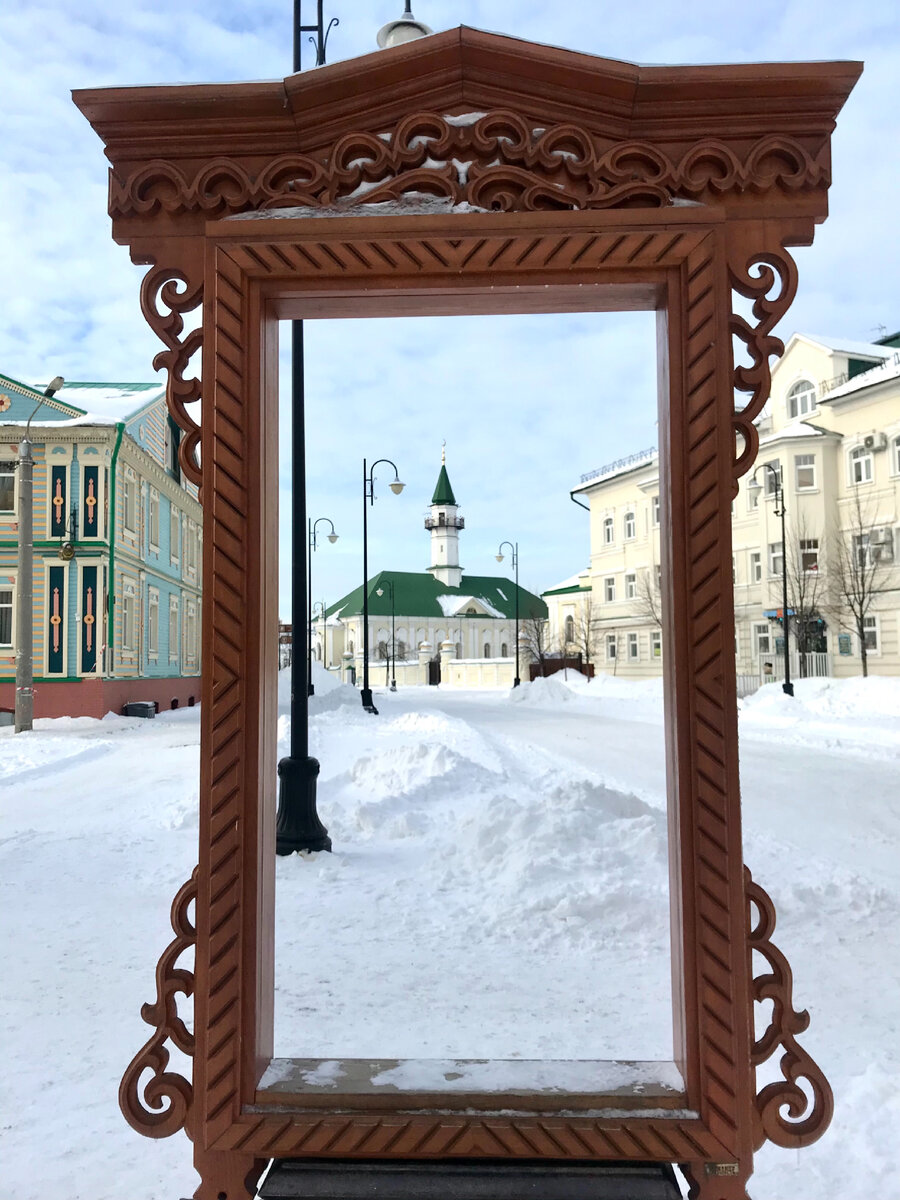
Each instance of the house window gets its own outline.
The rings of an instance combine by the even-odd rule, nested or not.
[[[816,389],[814,384],[808,380],[800,380],[792,386],[787,395],[787,416],[792,419],[802,416],[815,410]]]
[[[737,563],[736,556],[734,553],[732,556],[732,583],[735,584],[737,583]]]
[[[630,661],[637,661],[639,657],[638,633],[628,633],[628,657]]]
[[[397,658],[402,661],[405,661],[407,656],[407,646],[404,640],[397,640],[395,653]]]
[[[850,461],[851,483],[855,485],[871,482],[873,477],[873,457],[871,451],[864,446],[859,446],[850,453]]]
[[[658,526],[660,522],[660,499],[658,495],[652,497],[651,502],[651,520],[653,526]]]
[[[159,544],[159,525],[160,527],[159,515],[160,505],[158,492],[151,488],[149,494],[149,542],[152,547],[158,548]]]
[[[775,543],[770,543],[768,549],[768,567],[770,576],[781,576],[783,568],[783,545],[780,541]]]
[[[611,602],[615,601],[615,579],[612,577],[607,577],[604,581],[604,592],[606,602]]]
[[[2,460],[0,464],[0,513],[13,513],[15,509],[15,473],[16,465],[14,460]]]
[[[564,637],[567,644],[574,642],[575,630],[574,618],[571,614],[565,618]]]
[[[626,599],[634,599],[636,596],[636,576],[633,572],[625,575],[625,595]]]
[[[136,531],[136,480],[131,473],[125,475],[123,494],[124,520],[124,527],[131,532]]]
[[[384,640],[380,640],[377,645],[377,658],[382,661],[388,660],[389,655],[387,642]]]
[[[606,636],[606,656],[608,661],[615,661],[617,654],[617,636],[614,634],[610,634]]]
[[[180,518],[180,513],[173,503],[170,506],[170,560],[173,562],[178,562],[180,555],[181,523]]]
[[[878,563],[888,563],[893,562],[893,531],[888,528],[878,528],[854,537],[854,543],[856,559],[859,567],[866,568]]]
[[[763,469],[765,494],[767,498],[776,496],[776,491],[780,492],[782,484],[782,474],[780,460],[775,460],[768,465],[772,467],[771,471],[768,466]]]
[[[753,624],[753,639],[756,656],[760,658],[771,653],[771,638],[768,624]]]
[[[501,644],[501,648],[500,657],[504,658],[508,657],[508,644],[504,642]]]
[[[863,622],[865,646],[867,651],[872,651],[877,652],[879,649],[879,639],[878,618],[875,616],[865,616]]]
[[[196,608],[194,604],[189,603],[187,607],[187,612],[185,620],[185,637],[186,659],[192,663],[196,663],[197,655],[197,621]]]
[[[900,435],[899,435],[893,439],[892,458],[892,472],[895,474],[900,474]]]
[[[661,658],[661,632],[657,630],[651,632],[651,654],[652,658],[657,659]]]
[[[126,583],[123,588],[122,611],[122,644],[123,650],[133,650],[135,646],[136,634],[136,601],[134,584]]]
[[[752,582],[760,582],[762,577],[761,556],[760,552],[751,552],[750,557],[750,569]]]
[[[818,571],[819,567],[818,557],[819,553],[819,546],[818,539],[801,539],[799,544],[801,564],[802,571],[809,573],[814,573]]]
[[[614,522],[612,517],[608,517],[604,519],[603,526],[603,540],[605,545],[610,545],[614,543]]]
[[[633,540],[635,537],[635,513],[631,510],[625,513],[624,520],[624,536],[625,540]]]
[[[490,644],[486,641],[483,645],[483,657],[488,660],[491,656],[491,651]]]
[[[5,587],[0,590],[0,646],[7,647],[12,647],[13,609],[13,591],[11,587]]]
[[[168,635],[169,657],[170,661],[178,659],[179,635],[179,600],[177,596],[171,595],[169,605],[169,618]]]
[[[795,477],[797,490],[811,490],[816,488],[815,456],[811,454],[795,455],[794,461],[795,465]]]
[[[747,509],[751,512],[758,509],[759,501],[759,491],[756,487],[748,486],[746,490],[747,496]]]
[[[150,656],[157,656],[159,647],[159,593],[157,589],[149,588],[148,593],[147,649]]]

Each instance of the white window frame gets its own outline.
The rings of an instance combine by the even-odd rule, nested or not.
[[[614,517],[608,516],[603,519],[603,545],[614,545]]]
[[[627,573],[625,576],[625,581],[624,585],[625,589],[625,599],[636,599],[636,573]]]
[[[150,486],[148,505],[148,545],[158,552],[160,543],[160,499],[159,492],[154,488]]]
[[[662,636],[660,630],[653,630],[651,633],[651,659],[657,659],[661,658],[662,652]]]
[[[617,658],[617,634],[606,634],[606,660],[613,663]]]
[[[794,383],[786,394],[786,415],[789,420],[801,418],[816,411],[816,387],[813,382],[805,378],[801,378]]]
[[[756,659],[761,659],[774,653],[774,647],[769,623],[753,623],[752,628],[753,654]],[[763,638],[765,641],[765,648],[762,644]]]
[[[159,655],[159,623],[160,593],[158,588],[148,586],[147,631],[147,649],[148,659],[157,660]]]
[[[639,638],[637,632],[632,632],[627,634],[627,655],[629,662],[634,662],[639,661],[640,656],[639,651]]]
[[[800,539],[798,547],[801,570],[807,574],[817,574],[819,570],[819,538],[808,538],[806,539]],[[814,556],[814,559],[810,558],[808,562],[808,556]]]
[[[817,487],[816,456],[812,454],[794,455],[795,479],[795,486],[797,491],[814,491]],[[801,472],[811,472],[811,482],[807,483],[801,482]]]
[[[630,509],[624,514],[623,521],[623,540],[628,541],[635,540],[636,536],[636,515],[634,509]]]
[[[767,499],[774,499],[776,492],[776,485],[775,476],[777,476],[777,489],[779,494],[783,488],[783,473],[780,459],[774,459],[763,468],[764,482],[764,494]]]
[[[778,541],[779,542],[769,543],[767,549],[767,558],[769,578],[781,578],[783,571],[784,548],[782,542]]]
[[[133,534],[137,531],[138,517],[138,506],[137,502],[138,482],[135,474],[131,469],[126,467],[123,478],[123,529]]]
[[[891,445],[893,455],[891,473],[895,475],[900,475],[900,433],[893,438]]]
[[[751,582],[758,583],[762,581],[762,567],[761,552],[750,552],[750,564]]]
[[[616,596],[615,577],[604,577],[604,594],[605,602],[610,603],[615,602]]]
[[[9,641],[0,640],[0,646],[4,649],[11,649],[15,647],[16,631],[15,627],[16,609],[16,586],[15,582],[0,584],[0,597],[9,592],[9,602],[0,599],[0,610],[9,609]]]
[[[654,527],[660,526],[660,499],[659,495],[654,495],[651,499],[651,522]]]
[[[16,459],[12,458],[4,458],[0,460],[0,476],[11,478],[11,507],[0,509],[0,516],[15,516],[17,512],[17,502],[18,494],[16,474]]]
[[[122,585],[122,617],[121,628],[122,650],[132,652],[136,651],[137,609],[137,584],[133,579],[125,578]]]
[[[872,451],[860,444],[849,452],[849,482],[852,487],[873,482],[874,476],[874,457]]]
[[[575,620],[573,614],[566,614],[564,621],[564,632],[563,634],[566,644],[573,644],[575,640]]]
[[[169,539],[170,543],[170,562],[177,564],[180,560],[181,548],[181,515],[174,501],[170,501]]]
[[[881,650],[880,620],[878,614],[870,614],[863,617],[864,634],[866,645],[866,651],[867,655],[880,655]],[[868,641],[871,634],[873,642]]]
[[[180,598],[173,593],[169,599],[168,655],[170,662],[177,661],[179,656],[180,634]],[[174,638],[173,635],[173,618],[174,620]]]

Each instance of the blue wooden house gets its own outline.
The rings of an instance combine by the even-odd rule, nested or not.
[[[30,415],[34,462],[34,716],[102,715],[134,700],[154,700],[162,710],[199,700],[202,515],[196,488],[181,476],[178,460],[179,431],[167,413],[164,390],[159,384],[68,383],[50,399],[40,390],[0,375],[0,711],[14,708],[18,526],[14,460]],[[94,408],[128,413],[120,419],[91,415]]]

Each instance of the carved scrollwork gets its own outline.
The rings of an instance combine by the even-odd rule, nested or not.
[[[729,264],[730,285],[741,295],[753,300],[752,311],[756,324],[752,325],[739,314],[731,314],[730,333],[744,343],[751,361],[749,366],[735,364],[733,381],[735,390],[751,394],[743,408],[735,411],[733,422],[734,434],[742,439],[743,447],[740,454],[736,453],[733,465],[733,487],[736,495],[739,478],[748,471],[756,457],[758,449],[758,432],[754,423],[769,396],[771,381],[769,358],[784,353],[784,343],[770,332],[786,312],[793,300],[797,289],[797,268],[791,256],[782,246],[778,249],[750,254]]]
[[[158,1138],[170,1136],[185,1126],[192,1101],[192,1084],[176,1072],[166,1070],[170,1056],[165,1044],[167,1040],[186,1055],[194,1056],[194,1037],[177,1012],[177,997],[179,993],[189,998],[193,993],[194,976],[192,971],[175,965],[181,954],[196,945],[196,931],[188,912],[190,905],[196,900],[198,868],[177,893],[172,904],[171,921],[175,937],[161,957],[156,968],[157,999],[154,1003],[142,1005],[141,1017],[156,1030],[128,1066],[119,1088],[119,1104],[125,1118],[136,1131],[146,1136]],[[152,1077],[142,1085],[141,1081],[148,1069]]]
[[[186,379],[184,375],[194,354],[200,350],[203,330],[196,328],[182,338],[184,327],[183,315],[201,305],[203,297],[202,282],[192,282],[183,270],[164,267],[150,269],[141,286],[141,306],[145,319],[167,348],[153,358],[153,369],[167,371],[166,397],[168,408],[175,422],[184,434],[179,447],[179,458],[182,470],[187,478],[199,487],[201,482],[201,472],[198,453],[201,433],[200,428],[185,406],[198,401],[201,393],[201,381],[196,375]]]
[[[808,1053],[799,1046],[795,1037],[809,1027],[809,1013],[794,1011],[792,999],[792,972],[784,954],[770,941],[776,922],[774,905],[766,892],[753,879],[745,866],[745,893],[747,901],[749,928],[749,949],[760,953],[771,970],[752,980],[752,995],[755,1002],[771,1001],[773,1006],[768,1026],[752,1045],[751,1062],[754,1070],[767,1061],[781,1047],[784,1051],[780,1063],[783,1079],[766,1085],[755,1097],[755,1150],[767,1139],[784,1148],[799,1148],[815,1142],[828,1127],[833,1113],[833,1094],[824,1074]],[[811,1100],[800,1084],[804,1079],[812,1095]]]
[[[147,163],[126,180],[110,177],[110,211],[112,216],[197,210],[216,215],[287,206],[358,206],[417,193],[446,197],[454,204],[505,210],[531,211],[556,208],[663,207],[677,197],[696,200],[707,195],[816,188],[828,181],[828,165],[811,156],[801,144],[779,135],[760,138],[741,159],[728,145],[713,138],[703,139],[674,156],[653,143],[636,140],[609,145],[582,128],[568,123],[542,128],[513,111],[496,110],[471,123],[430,112],[413,113],[382,135],[361,131],[345,135],[319,154],[283,154],[255,172],[238,160],[216,158],[191,179],[175,164],[157,160]]]

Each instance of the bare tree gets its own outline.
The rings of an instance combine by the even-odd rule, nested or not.
[[[636,607],[638,615],[650,619],[658,628],[662,628],[662,599],[659,568],[652,567],[640,570],[636,582]]]
[[[592,662],[596,643],[596,632],[593,611],[592,593],[588,593],[583,597],[578,617],[575,623],[575,630],[574,643],[585,664],[589,665]]]
[[[794,525],[795,538],[789,542],[787,552],[788,600],[791,613],[789,624],[797,644],[800,677],[805,677],[807,673],[806,654],[810,652],[821,618],[820,610],[823,593],[820,559],[823,549],[822,540],[812,537],[805,514],[801,513]]]
[[[849,524],[829,544],[834,546],[834,553],[829,555],[829,565],[833,571],[836,597],[841,616],[849,616],[848,622],[855,631],[859,645],[863,677],[868,675],[866,632],[866,620],[875,598],[896,586],[891,567],[893,560],[893,538],[891,528],[878,526],[864,506],[857,487],[854,492]]]
[[[530,656],[532,661],[539,664],[541,676],[546,675],[545,665],[551,654],[548,619],[533,613],[521,619],[520,628],[520,636],[523,647]]]

